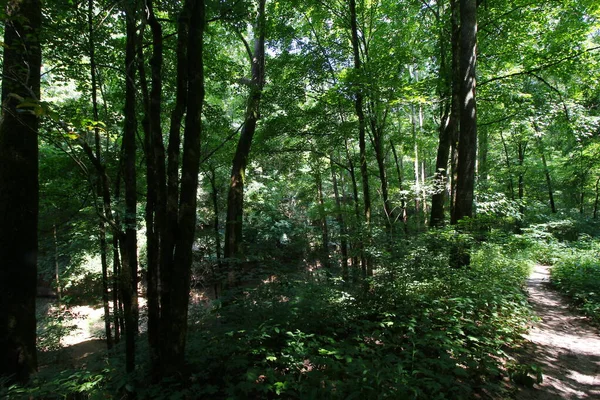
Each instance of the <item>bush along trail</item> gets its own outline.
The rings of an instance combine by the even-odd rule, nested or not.
[[[591,325],[586,317],[571,308],[569,299],[556,292],[551,285],[550,267],[537,264],[527,282],[530,302],[539,319],[525,337],[528,341],[519,357],[518,368],[508,369],[514,381],[520,384],[516,396],[517,400],[542,399],[600,399],[600,331]],[[574,271],[565,276],[565,280],[560,279],[566,267],[578,265],[567,259],[558,263],[552,274],[552,282],[562,289],[586,310],[592,309],[589,302],[585,302],[573,288],[577,286],[574,282],[578,274]],[[580,273],[587,268],[580,263]],[[588,282],[591,274],[587,274],[584,281]],[[590,295],[594,297],[594,292],[589,291]]]

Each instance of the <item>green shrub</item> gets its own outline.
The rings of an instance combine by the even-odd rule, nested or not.
[[[564,255],[551,271],[551,281],[558,289],[566,294],[574,300],[576,304],[582,308],[585,313],[597,322],[600,322],[600,263],[599,259],[600,253],[594,249],[588,250],[578,249],[577,251],[573,251],[569,254]]]

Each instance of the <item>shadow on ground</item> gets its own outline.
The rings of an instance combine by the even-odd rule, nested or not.
[[[550,400],[559,399],[600,399],[600,336],[598,330],[587,323],[586,319],[569,309],[568,301],[550,287],[548,267],[537,265],[528,282],[528,292],[534,312],[542,319],[536,323],[526,337],[528,341],[515,356],[521,364],[535,364],[542,368],[544,382],[531,388],[519,388],[515,396],[516,399]]]

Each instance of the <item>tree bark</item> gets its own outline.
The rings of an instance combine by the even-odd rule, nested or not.
[[[335,200],[336,204],[336,219],[338,223],[340,231],[340,245],[341,259],[342,277],[344,282],[348,282],[349,276],[348,251],[347,234],[345,221],[342,210],[342,204],[339,192],[337,175],[334,167],[334,163],[330,161],[330,166]],[[334,159],[330,156],[330,160]]]
[[[354,105],[359,124],[359,142],[360,164],[360,170],[363,188],[363,198],[365,229],[362,233],[363,239],[361,245],[361,266],[364,276],[372,276],[372,267],[364,250],[370,239],[371,203],[369,186],[368,171],[366,152],[366,125],[363,107],[364,98],[362,86],[359,82],[354,94],[355,98]],[[358,79],[362,79],[361,76],[362,70],[360,54],[356,6],[356,0],[350,0],[350,15],[352,46],[353,50],[354,68],[357,74]]]
[[[258,11],[255,29],[255,37],[254,50],[251,56],[251,74],[250,93],[247,103],[244,123],[234,156],[229,187],[227,205],[227,214],[225,232],[224,257],[230,259],[242,258],[241,249],[242,238],[245,174],[252,142],[260,115],[260,104],[265,76],[265,6],[266,0],[258,0]],[[235,280],[236,271],[230,270],[230,284]],[[234,263],[229,263],[229,268],[233,267]]]
[[[321,261],[324,268],[328,270],[330,268],[329,255],[329,231],[326,217],[323,190],[322,177],[319,165],[318,166],[318,161],[315,156],[313,169],[317,194],[317,200],[319,208],[319,218],[321,229],[321,239],[322,243],[321,250]]]
[[[159,357],[160,338],[159,334],[160,316],[159,276],[160,264],[160,235],[161,229],[164,225],[166,188],[165,183],[165,154],[161,124],[163,42],[162,27],[155,17],[152,0],[146,0],[146,13],[152,36],[152,56],[150,60],[152,83],[151,91],[148,91],[143,64],[139,62],[140,78],[144,100],[145,114],[143,124],[145,131],[146,176],[147,190],[145,215],[146,227],[147,253],[147,290],[148,312],[148,338],[151,362],[155,368],[158,363]],[[143,58],[143,52],[138,58]]]
[[[90,64],[92,108],[94,120],[95,155],[98,160],[102,159],[101,154],[102,148],[101,146],[100,133],[98,126],[99,116],[97,94],[98,89],[96,69],[94,32],[93,25],[93,0],[88,0],[88,37]],[[108,273],[108,262],[107,257],[108,249],[108,245],[106,237],[106,225],[103,219],[100,217],[99,226],[99,237],[101,258],[102,280],[102,297],[104,312],[105,331],[107,348],[110,350],[113,344],[110,319]],[[102,185],[99,178],[96,186],[96,190],[99,195],[102,191]],[[99,205],[99,214],[106,216],[106,212],[103,205]]]
[[[398,179],[399,189],[401,193],[401,210],[400,215],[403,223],[405,235],[408,233],[407,219],[406,198],[402,193],[404,189],[403,180],[403,170],[402,159],[398,155],[394,144],[390,139],[390,144],[395,162],[396,167],[396,171]]]
[[[451,143],[450,152],[450,216],[454,215],[457,187],[456,189],[458,165],[458,139],[460,124],[460,93],[461,81],[459,64],[460,64],[460,20],[458,0],[450,0],[451,20],[451,25],[452,79],[452,86],[449,134]]]
[[[459,220],[473,217],[473,206],[475,179],[475,168],[477,148],[477,126],[476,103],[476,78],[475,74],[477,50],[477,7],[476,0],[460,0],[460,22],[461,26],[460,37],[460,60],[459,64],[461,81],[460,94],[460,123],[458,147],[457,182],[456,202],[451,221],[455,225]]]
[[[37,278],[37,226],[39,199],[38,166],[38,117],[36,113],[40,92],[41,50],[39,33],[41,25],[41,4],[39,0],[8,0],[4,25],[2,92],[2,117],[0,127],[0,305],[0,376],[8,376],[10,381],[27,382],[31,373],[37,369],[35,301]]]
[[[595,187],[595,198],[593,215],[593,219],[597,219],[598,217],[598,208],[600,197],[600,177],[598,177]]]
[[[135,106],[136,83],[135,85],[137,33],[137,20],[135,8],[130,6],[125,9],[126,25],[126,53],[125,58],[126,78],[124,115],[125,121],[123,140],[123,144],[125,196],[125,215],[123,220],[125,225],[125,233],[120,239],[122,243],[121,246],[123,267],[121,271],[121,291],[123,295],[125,326],[126,354],[126,372],[132,372],[135,368],[135,343],[138,330],[137,277],[137,244],[136,235],[137,231],[136,224],[137,207],[136,174],[136,142],[137,120]]]
[[[188,75],[187,108],[183,141],[179,210],[177,224],[178,230],[171,268],[172,275],[177,278],[171,281],[171,305],[172,309],[170,321],[164,321],[164,327],[169,332],[167,341],[163,343],[164,347],[162,355],[165,366],[165,370],[169,375],[180,371],[183,367],[187,334],[187,323],[191,270],[196,223],[196,214],[198,179],[200,163],[202,125],[201,117],[204,98],[203,43],[205,24],[205,8],[203,0],[190,0],[190,18],[187,53],[188,57]]]

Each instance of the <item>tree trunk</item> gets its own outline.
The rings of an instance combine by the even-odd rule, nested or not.
[[[254,52],[251,56],[251,73],[250,94],[248,99],[244,123],[233,160],[227,204],[227,215],[225,231],[225,241],[224,256],[229,259],[242,258],[241,249],[242,237],[245,173],[252,142],[256,128],[257,122],[260,117],[260,104],[265,76],[265,6],[266,0],[258,0],[258,12],[255,30]],[[236,271],[230,270],[230,284],[235,280]],[[235,264],[230,263],[230,268]]]
[[[330,268],[329,257],[329,231],[326,217],[323,193],[322,177],[318,161],[315,156],[314,165],[314,171],[315,183],[317,191],[317,200],[319,207],[319,218],[321,229],[321,239],[322,243],[321,252],[321,261],[324,268],[328,270]]]
[[[98,88],[97,81],[95,55],[95,47],[93,23],[93,0],[88,0],[88,40],[89,46],[90,68],[91,86],[92,106],[94,121],[95,155],[99,161],[102,157],[101,153],[102,149],[101,147],[100,132],[98,126],[99,116],[97,94]],[[102,280],[102,297],[104,312],[105,331],[107,348],[112,349],[112,336],[110,319],[108,273],[108,262],[107,257],[108,249],[108,245],[106,237],[106,225],[103,219],[100,217],[99,226],[99,237],[101,258]],[[96,190],[99,195],[102,191],[102,185],[99,178],[96,186]],[[104,216],[106,215],[103,205],[99,205],[98,213]]]
[[[211,197],[213,209],[213,231],[215,243],[215,253],[217,261],[217,270],[212,269],[211,273],[214,286],[215,299],[219,297],[219,289],[218,280],[216,274],[222,270],[222,256],[221,245],[220,222],[220,211],[218,199],[219,197],[219,191],[216,179],[216,167],[211,166],[209,177],[211,185]]]
[[[141,61],[138,66],[140,73],[140,81],[144,97],[145,113],[143,124],[145,131],[146,179],[147,185],[146,207],[145,212],[147,248],[147,290],[148,312],[148,338],[151,362],[155,373],[159,358],[160,338],[159,334],[160,318],[159,272],[160,268],[160,230],[164,225],[165,195],[165,153],[161,123],[163,44],[162,27],[155,17],[152,0],[146,0],[147,19],[152,35],[152,56],[150,61],[152,80],[152,88],[148,91],[144,68]],[[141,53],[137,56],[142,60],[143,54],[140,46],[137,51]]]
[[[124,158],[125,212],[124,222],[125,226],[125,233],[120,239],[122,243],[121,247],[123,267],[121,271],[121,290],[123,299],[125,324],[126,356],[126,372],[132,372],[135,368],[135,342],[138,331],[137,278],[137,246],[136,235],[137,231],[136,224],[137,206],[136,183],[136,138],[137,122],[135,105],[135,95],[136,91],[135,76],[136,67],[135,63],[137,40],[136,27],[137,21],[136,10],[128,6],[125,11],[126,23],[126,53],[125,58],[126,78],[124,116],[125,122],[123,138]]]
[[[403,223],[405,235],[408,233],[407,219],[406,200],[405,196],[402,192],[404,191],[403,184],[403,170],[402,159],[398,157],[398,155],[394,144],[390,139],[390,144],[395,162],[399,185],[399,189],[401,193],[401,214],[400,212]]]
[[[366,227],[366,231],[361,232],[363,237],[361,248],[364,249],[370,241],[371,200],[370,195],[368,175],[368,168],[366,154],[366,132],[365,119],[363,107],[363,91],[362,84],[359,84],[355,91],[355,100],[354,105],[359,124],[359,141],[360,163],[360,169],[363,187],[363,195],[364,219]],[[351,33],[353,51],[354,69],[360,77],[362,70],[359,45],[356,6],[356,0],[350,0],[350,11]],[[364,276],[372,276],[372,267],[365,252],[362,250],[361,261],[361,265]]]
[[[341,259],[342,277],[344,282],[348,282],[349,276],[348,253],[348,248],[346,226],[342,208],[342,204],[339,193],[337,175],[334,167],[334,163],[330,161],[330,166],[335,200],[336,204],[336,219],[340,228],[340,245]],[[331,161],[334,158],[330,156]]]
[[[348,142],[349,141],[345,140],[345,149],[346,155],[348,162],[348,172],[349,172],[352,184],[352,196],[356,220],[356,224],[354,224],[353,236],[355,241],[358,236],[357,232],[355,231],[359,221],[361,220],[358,192],[358,186],[356,176],[356,172],[354,162],[350,153]],[[361,261],[363,258],[364,249],[362,245],[359,240],[359,243],[353,242],[351,247],[356,248],[359,252],[353,251],[352,263],[353,267],[358,267],[358,254],[360,253]]]
[[[523,219],[525,210],[524,205],[524,163],[525,155],[527,144],[520,141],[518,143],[518,186],[519,208],[519,212],[521,216],[521,219]]]
[[[0,376],[8,376],[10,381],[26,382],[37,367],[36,348],[36,327],[35,304],[37,277],[37,224],[39,200],[38,165],[38,118],[35,112],[37,105],[26,105],[39,102],[40,90],[41,50],[39,34],[41,23],[41,5],[39,0],[8,0],[4,25],[2,92],[2,117],[0,126],[0,301]]]
[[[187,65],[188,69],[187,106],[183,144],[179,210],[177,218],[177,233],[172,254],[172,259],[166,271],[161,271],[161,277],[167,274],[172,276],[169,283],[169,310],[165,310],[164,305],[161,305],[161,344],[160,361],[162,371],[167,375],[174,375],[183,369],[187,334],[187,325],[189,294],[194,238],[195,240],[197,192],[200,161],[201,139],[202,128],[201,117],[204,97],[203,46],[203,37],[205,25],[205,8],[203,0],[187,0],[184,6],[189,12],[189,31],[187,45]]]
[[[60,282],[59,254],[58,242],[57,233],[57,228],[55,223],[53,226],[54,251],[55,275],[55,282],[57,297],[58,302],[61,302],[62,298],[62,290]]]
[[[542,141],[540,137],[538,137],[537,142],[541,157],[544,169],[544,172],[546,180],[548,193],[549,197],[549,201],[552,213],[555,214],[557,211],[554,199],[554,195],[552,181],[546,158]],[[537,132],[537,126],[536,129]]]
[[[593,215],[593,219],[597,219],[598,217],[598,208],[600,196],[600,177],[598,177],[595,187],[595,198]]]
[[[454,215],[455,204],[456,204],[458,160],[458,139],[460,124],[460,102],[459,95],[461,84],[460,67],[459,69],[460,59],[460,25],[459,20],[460,20],[458,0],[450,0],[451,18],[451,24],[452,80],[452,92],[449,133],[451,143],[450,152],[450,167],[451,172],[450,187],[450,216]]]
[[[113,309],[114,329],[114,342],[119,344],[121,336],[122,317],[120,303],[119,279],[121,270],[120,261],[118,241],[118,237],[113,233],[112,245],[113,249],[113,269],[112,292]]]
[[[476,104],[476,78],[475,74],[477,47],[477,0],[460,0],[460,21],[461,25],[460,38],[460,61],[459,65],[461,81],[460,94],[460,124],[458,148],[457,183],[456,202],[452,221],[453,225],[463,218],[471,218],[473,214],[473,206],[475,179],[475,168],[477,148],[477,127]]]

